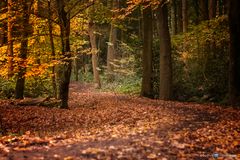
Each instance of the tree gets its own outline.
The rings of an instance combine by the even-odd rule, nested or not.
[[[101,88],[101,84],[100,79],[98,68],[98,49],[96,43],[95,25],[91,20],[89,23],[88,35],[89,33],[91,47],[92,59],[92,65],[94,78],[94,82],[97,86],[97,88]]]
[[[55,66],[56,78],[56,92],[57,99],[61,101],[60,102],[59,107],[62,108],[68,108],[68,102],[69,86],[72,67],[71,64],[72,60],[71,59],[72,57],[70,47],[70,20],[80,13],[81,12],[86,9],[90,6],[94,4],[94,1],[87,2],[83,1],[75,1],[57,0],[53,0],[54,4],[51,8],[52,17],[49,16],[48,11],[49,13],[49,8],[45,8],[46,5],[47,7],[47,1],[37,1],[38,10],[37,11],[37,16],[41,18],[50,20],[60,26],[61,51],[58,56],[59,57],[57,66]]]
[[[68,101],[69,87],[71,72],[72,67],[71,66],[71,61],[70,42],[70,38],[69,40],[70,34],[70,18],[68,14],[65,9],[66,5],[64,0],[56,0],[57,8],[57,12],[60,25],[60,31],[61,43],[62,47],[60,63],[58,65],[56,70],[57,76],[56,74],[57,84],[57,97],[61,102],[59,107],[62,108],[68,108]]]
[[[171,0],[171,7],[170,12],[171,10],[170,14],[171,12],[171,27],[172,35],[175,35],[177,32],[177,28],[176,23],[177,25],[176,20],[176,0]]]
[[[4,25],[5,18],[4,18],[0,20],[0,47],[4,45],[5,43],[5,35],[6,31],[5,33],[6,28],[5,30],[5,23]],[[7,5],[6,1],[0,1],[0,14],[2,14],[6,12]]]
[[[52,1],[51,0],[47,2],[48,4],[48,22],[49,36],[50,40],[51,52],[51,59],[54,60],[55,60],[55,49],[53,35],[52,16],[51,18],[52,13],[51,8],[51,3]],[[57,97],[56,92],[57,94],[56,89],[56,79],[55,70],[55,66],[53,66],[52,69],[52,81],[53,91],[54,97]]]
[[[159,31],[160,37],[160,79],[159,98],[163,100],[170,100],[172,95],[172,67],[171,50],[171,46],[169,29],[168,24],[168,10],[166,1],[163,1],[163,4],[159,6],[157,10],[158,12]]]
[[[183,22],[182,7],[182,0],[178,0],[177,3],[177,33],[179,33],[183,32]]]
[[[13,35],[13,29],[12,31],[13,25],[13,14],[12,12],[13,4],[12,0],[8,0],[8,25],[7,23],[8,29],[7,33],[8,41],[8,68],[9,66],[8,71],[8,78],[12,77],[13,73],[13,37],[12,33]]]
[[[230,49],[229,68],[229,92],[228,90],[229,98],[229,103],[232,104],[239,104],[240,102],[240,69],[239,71],[240,65],[240,39],[240,11],[239,13],[240,5],[240,1],[238,0],[229,0],[229,12],[228,16],[229,18],[230,38]]]
[[[20,4],[21,8],[21,22],[20,22],[22,27],[21,34],[21,42],[20,51],[18,55],[16,56],[19,58],[18,65],[17,79],[16,83],[15,92],[15,98],[18,99],[23,99],[24,93],[25,79],[26,67],[26,63],[28,48],[28,40],[30,32],[30,23],[29,25],[30,12],[32,4],[33,1],[25,0],[23,0],[23,2],[24,3]]]
[[[108,80],[111,81],[114,79],[114,74],[113,76],[114,68],[114,60],[116,55],[115,51],[116,53],[116,49],[117,33],[117,28],[115,27],[116,23],[115,25],[115,20],[113,20],[113,19],[115,15],[113,12],[112,19],[111,26],[110,26],[109,39],[107,51],[107,68]],[[114,10],[118,8],[119,4],[118,0],[112,0],[112,10]]]
[[[141,96],[153,98],[153,93],[152,74],[152,49],[153,33],[153,29],[152,20],[153,22],[152,15],[152,11],[151,6],[147,6],[149,4],[145,4],[147,7],[144,9],[143,10],[143,45],[142,62],[143,70],[142,81],[141,92]]]
[[[188,6],[187,0],[182,0],[182,20],[183,24],[182,22],[183,27],[181,28],[183,28],[183,32],[187,32],[188,24],[188,14],[187,10],[188,12],[187,4]]]
[[[227,8],[228,5],[228,0],[218,0],[217,3],[218,8],[219,12],[219,15],[226,15],[227,13],[228,8],[227,10],[228,6]]]
[[[208,14],[209,16],[208,7],[208,0],[199,0],[199,5],[200,13],[199,11],[200,15],[200,21],[208,20],[209,19]]]
[[[217,4],[217,0],[209,0],[209,19],[212,19],[216,17],[216,12]]]

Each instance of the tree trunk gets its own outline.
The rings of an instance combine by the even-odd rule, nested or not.
[[[216,17],[216,12],[217,4],[217,0],[209,0],[209,19],[212,19]]]
[[[4,31],[1,27],[0,29],[0,47],[3,46],[4,42]]]
[[[6,31],[5,33],[5,28],[2,24],[0,27],[0,46],[3,46],[5,41],[4,38],[5,40],[5,35]],[[4,12],[4,8],[6,8],[6,6],[7,6],[5,1],[0,1],[0,14],[4,13],[3,10]]]
[[[98,51],[96,43],[96,36],[94,32],[95,30],[95,24],[92,22],[90,22],[89,25],[89,34],[91,46],[92,60],[92,64],[94,79],[94,83],[95,83],[97,88],[101,88],[101,84],[100,79],[98,68]]]
[[[8,27],[8,35],[7,33],[8,41],[8,78],[11,78],[13,75],[13,53],[14,55],[13,50],[13,38],[12,33],[13,33],[12,29],[13,25],[12,21],[13,21],[12,7],[13,5],[12,0],[8,0],[8,25],[7,23]]]
[[[176,0],[171,0],[171,11],[170,9],[171,13],[171,27],[172,35],[176,35],[177,31],[175,30],[177,29],[176,22]]]
[[[115,54],[115,47],[116,41],[117,31],[113,24],[112,23],[110,30],[109,39],[107,53],[107,69],[108,79],[109,81],[113,81],[114,79],[114,66],[113,62],[114,64]]]
[[[62,46],[62,50],[61,61],[58,65],[56,69],[57,90],[57,100],[58,98],[61,102],[59,107],[62,108],[68,108],[68,101],[69,87],[71,72],[71,62],[70,43],[69,39],[70,33],[70,21],[69,16],[64,9],[65,7],[64,0],[57,0],[57,4],[58,16],[60,23],[60,28],[61,34],[60,32]]]
[[[187,32],[188,24],[188,16],[187,7],[188,3],[187,5],[187,0],[182,0],[182,15],[183,19],[182,20],[183,24],[182,22],[183,27],[181,28],[183,28],[183,32]]]
[[[79,70],[79,59],[78,54],[74,59],[73,65],[74,63],[74,69],[75,81],[78,81],[79,79],[79,72],[78,74]]]
[[[200,18],[200,11],[199,7],[200,9],[199,5],[199,1],[197,0],[195,0],[192,2],[195,15],[194,19],[193,17],[192,19],[194,24],[197,25],[199,24]]]
[[[199,5],[200,13],[199,11],[200,15],[200,21],[208,20],[209,19],[208,14],[209,16],[208,11],[208,0],[199,0]]]
[[[51,52],[51,59],[52,61],[55,60],[55,49],[53,36],[52,32],[53,30],[51,16],[51,5],[50,7],[51,1],[48,1],[48,22],[49,36],[50,40]],[[56,94],[56,81],[55,70],[55,66],[53,66],[52,69],[52,80],[53,94],[55,98],[57,97]]]
[[[108,79],[109,81],[113,81],[114,79],[114,65],[113,65],[115,57],[117,36],[117,30],[115,26],[114,21],[112,21],[110,29],[109,38],[107,53],[107,69]],[[112,8],[113,10],[118,8],[118,0],[113,0],[112,3]],[[114,13],[113,16],[115,16]]]
[[[218,12],[219,17],[220,16],[224,14],[224,12],[223,1],[222,0],[218,0],[217,2]]]
[[[141,96],[152,98],[153,98],[153,93],[152,74],[152,45],[153,37],[152,14],[152,10],[150,6],[143,10],[143,51],[142,60],[143,70],[142,83],[141,92]]]
[[[170,100],[172,95],[172,69],[171,50],[171,44],[169,31],[168,22],[168,13],[167,4],[163,4],[162,6],[159,6],[158,10],[159,14],[158,15],[160,39],[160,85],[159,92],[160,90],[159,98],[163,100]]]
[[[177,4],[177,33],[182,33],[183,31],[183,24],[182,26],[183,22],[183,21],[182,17],[183,19],[182,14],[182,2],[183,1],[179,0]]]
[[[228,12],[228,4],[230,0],[222,0],[223,2],[222,1],[223,5],[223,13],[225,16]]]
[[[18,99],[23,99],[24,95],[25,78],[26,68],[25,63],[27,58],[28,46],[28,39],[30,26],[29,21],[29,15],[30,17],[29,11],[29,7],[31,6],[28,6],[27,1],[25,1],[21,4],[23,5],[22,12],[23,12],[22,17],[22,31],[20,51],[18,58],[20,59],[18,62],[18,69],[16,85],[15,92],[15,98]]]
[[[240,11],[239,13],[240,5],[240,1],[238,0],[229,0],[229,5],[230,7],[228,16],[229,16],[230,37],[230,50],[229,69],[229,92],[229,103],[234,105],[235,104],[240,104],[240,69],[239,71],[240,65]]]

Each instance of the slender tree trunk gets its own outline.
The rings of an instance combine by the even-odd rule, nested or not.
[[[4,41],[5,31],[4,26],[1,26],[0,29],[0,46],[3,46],[4,45]],[[2,14],[4,10],[4,9],[6,6],[5,5],[5,1],[1,2],[0,3],[0,14]]]
[[[188,12],[187,8],[188,9],[187,7],[188,3],[187,5],[187,0],[182,0],[182,13],[183,21],[182,19],[183,24],[182,22],[183,26],[182,29],[183,27],[183,32],[187,32],[188,24],[188,14],[187,10]]]
[[[218,8],[218,14],[221,15],[226,15],[228,12],[228,4],[229,0],[218,0],[217,4]]]
[[[176,21],[176,0],[171,0],[171,10],[170,8],[171,14],[171,25],[172,35],[176,35],[177,31],[175,30],[177,30]]]
[[[13,22],[12,6],[13,5],[12,0],[8,0],[8,25],[7,23],[8,27],[8,35],[7,33],[8,41],[8,78],[12,77],[13,75],[13,53],[14,55],[13,50],[13,39],[12,32],[13,34],[12,27],[13,27],[12,20]]]
[[[208,14],[209,16],[208,9],[208,0],[199,0],[199,4],[200,14],[200,19],[201,21],[208,20],[209,19]]]
[[[0,48],[4,43],[4,31],[1,27],[0,30]]]
[[[218,0],[218,14],[219,16],[223,15],[223,11],[224,13],[223,8],[223,4],[222,0]]]
[[[74,65],[74,69],[75,81],[78,81],[79,79],[79,73],[78,75],[79,67],[79,58],[77,55],[74,59],[74,63],[73,61]]]
[[[143,31],[142,33],[143,29],[143,17],[139,15],[143,14],[142,13],[140,6],[138,10],[138,16],[139,14],[138,19],[138,37],[139,39],[143,39]]]
[[[209,19],[212,19],[216,17],[217,2],[217,0],[209,0]]]
[[[193,6],[195,14],[196,15],[195,18],[193,18],[194,25],[195,23],[196,25],[199,24],[200,18],[200,11],[199,7],[200,9],[199,5],[199,1],[197,0],[195,0],[191,3],[193,3]]]
[[[153,29],[152,20],[153,22],[152,15],[152,10],[150,6],[143,10],[143,53],[142,58],[143,70],[142,83],[141,92],[141,96],[152,98],[153,97],[153,93],[152,74],[152,49],[153,33]]]
[[[25,63],[27,58],[28,46],[28,39],[30,26],[29,21],[29,7],[31,6],[28,6],[27,1],[25,1],[21,4],[23,5],[22,12],[23,12],[22,17],[22,30],[21,43],[20,52],[18,56],[18,57],[20,60],[18,62],[18,69],[16,85],[15,92],[15,98],[18,99],[23,99],[24,95],[25,78],[26,68]]]
[[[116,48],[117,34],[117,30],[115,26],[114,21],[112,21],[110,29],[109,39],[107,53],[107,69],[108,79],[109,81],[113,81],[114,79],[114,72],[113,74],[114,70],[114,60],[116,55],[115,51],[116,53]],[[112,0],[112,9],[117,9],[118,7],[118,0]],[[114,13],[113,16],[115,16]]]
[[[107,67],[108,79],[109,81],[113,81],[114,79],[114,63],[113,65],[115,58],[115,49],[116,41],[117,31],[113,24],[112,23],[110,30],[109,39],[107,53]]]
[[[228,2],[231,0],[222,0],[223,2],[222,1],[223,7],[223,13],[225,16],[228,12]]]
[[[182,2],[183,1],[179,0],[177,4],[177,31],[178,33],[182,33],[183,31],[183,24],[182,26],[183,22],[182,9]]]
[[[57,4],[58,16],[60,23],[60,27],[61,35],[60,33],[61,38],[62,48],[62,56],[60,64],[59,63],[56,69],[57,91],[57,97],[61,102],[59,107],[62,108],[68,108],[68,101],[69,87],[71,72],[72,67],[71,64],[70,42],[69,38],[70,34],[70,22],[69,15],[67,15],[67,14],[64,8],[65,8],[64,0],[57,0]]]
[[[229,69],[229,95],[229,103],[234,105],[235,104],[240,104],[240,69],[239,71],[240,65],[240,11],[239,13],[240,5],[240,1],[238,0],[229,0],[229,5],[230,7],[228,16],[229,16],[230,39],[230,50]]]
[[[51,1],[48,1],[48,22],[49,36],[50,40],[51,52],[51,60],[55,60],[55,49],[53,36],[52,32],[53,30],[51,16],[52,12],[51,14]],[[52,69],[52,80],[53,94],[55,98],[57,97],[56,94],[56,81],[55,70],[55,66],[53,66]]]
[[[171,45],[169,29],[168,24],[168,13],[167,4],[163,4],[163,6],[159,6],[158,10],[159,14],[158,15],[160,38],[160,89],[159,87],[160,96],[159,98],[163,100],[170,100],[172,95],[172,68],[171,49]]]
[[[101,84],[100,79],[98,68],[98,51],[96,43],[96,36],[94,32],[95,30],[95,24],[92,22],[90,22],[89,25],[89,34],[91,46],[92,50],[91,48],[92,56],[92,64],[94,79],[94,83],[95,83],[97,88],[101,88]]]

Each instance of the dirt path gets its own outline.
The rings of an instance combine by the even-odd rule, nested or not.
[[[227,159],[240,159],[240,111],[229,107],[222,107],[211,105],[204,105],[192,103],[169,102],[109,93],[95,91],[90,84],[85,84],[71,83],[70,95],[69,110],[62,110],[55,108],[51,108],[32,106],[24,107],[16,106],[7,101],[0,101],[0,111],[2,118],[2,125],[5,130],[10,133],[21,133],[22,135],[16,135],[4,136],[0,138],[0,160],[43,159],[63,159],[67,160],[78,159],[163,159],[212,159],[213,152],[217,156]]]

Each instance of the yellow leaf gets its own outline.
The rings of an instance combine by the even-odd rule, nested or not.
[[[149,159],[153,159],[157,158],[157,155],[153,153],[150,154],[146,157]]]
[[[98,148],[87,148],[87,149],[82,151],[83,154],[88,154],[88,153],[92,154],[96,154],[100,152],[102,152],[104,151]]]
[[[240,142],[238,141],[234,141],[233,144],[234,147],[240,145]]]
[[[70,156],[66,157],[65,156],[64,160],[74,160],[74,158]]]
[[[159,140],[160,141],[155,141],[156,143],[162,145],[160,144],[164,144],[164,142]]]

